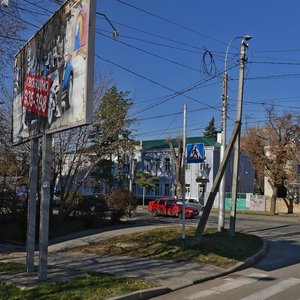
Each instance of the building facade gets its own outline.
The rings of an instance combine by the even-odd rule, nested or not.
[[[166,140],[149,140],[147,141],[142,141],[134,156],[136,169],[150,173],[151,175],[159,177],[159,181],[155,183],[155,188],[151,191],[146,191],[146,199],[147,201],[161,197],[172,197],[176,196],[176,165],[173,159],[171,150]],[[205,205],[209,193],[211,189],[220,164],[220,144],[212,139],[201,137],[189,137],[186,141],[187,144],[204,144],[205,158],[203,162],[186,164],[185,179],[186,186],[185,193],[186,198],[198,199]],[[238,193],[253,193],[254,181],[254,170],[246,155],[241,154],[238,182]],[[229,162],[225,173],[226,183],[226,193],[231,191],[233,168],[233,155]],[[139,201],[142,197],[142,188],[135,183],[133,178],[133,191]],[[178,144],[175,138],[172,142],[176,151],[178,151]],[[219,196],[217,195],[215,202],[215,206],[217,206]]]

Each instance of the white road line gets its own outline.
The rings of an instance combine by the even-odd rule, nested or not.
[[[185,298],[186,299],[191,300],[195,300],[213,295],[220,294],[233,289],[240,287],[244,285],[247,285],[257,281],[262,278],[268,277],[268,275],[263,274],[259,273],[255,273],[248,276],[243,276],[233,279],[235,278],[229,278],[231,277],[225,279],[227,282],[226,283],[216,287],[193,294]]]
[[[300,279],[296,278],[290,278],[286,280],[285,280],[271,286],[251,295],[241,299],[242,300],[258,300],[256,299],[262,300],[266,299],[283,291],[287,289],[296,285],[300,284]]]

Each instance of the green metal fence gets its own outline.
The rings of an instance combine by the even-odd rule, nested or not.
[[[243,211],[247,210],[246,203],[246,193],[238,193],[237,195],[236,210],[239,211]],[[231,211],[231,193],[226,193],[225,196],[225,210]]]

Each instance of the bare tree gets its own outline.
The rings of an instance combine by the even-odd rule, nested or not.
[[[181,165],[183,153],[183,142],[182,137],[178,137],[177,140],[177,148],[176,150],[174,146],[174,142],[171,138],[167,141],[169,145],[174,163],[175,163],[176,186],[176,194],[178,198],[183,198],[183,192],[184,194],[183,188],[184,178],[185,174],[183,174]]]
[[[13,58],[17,51],[20,47],[23,41],[20,37],[22,32],[25,28],[25,23],[20,17],[20,11],[18,7],[14,1],[10,1],[10,5],[8,7],[4,7],[0,5],[0,90],[2,101],[7,102],[7,97],[10,93],[7,87],[11,87],[11,83],[12,72],[9,70],[13,70]]]
[[[276,115],[273,109],[267,109],[268,121],[263,127],[254,127],[248,128],[242,139],[242,150],[249,154],[254,165],[257,173],[264,176],[269,183],[272,189],[270,212],[275,215],[276,207],[276,201],[279,191],[283,188],[285,179],[293,180],[296,176],[296,165],[299,164],[300,158],[300,149],[299,145],[300,131],[300,115],[293,116],[291,113],[285,113],[281,116]],[[285,197],[283,197],[289,212],[292,212],[293,202]]]
[[[109,88],[110,79],[104,78],[97,86],[95,91],[94,108],[94,119],[91,125],[60,133],[55,136],[55,149],[53,157],[52,190],[52,196],[54,191],[54,187],[58,180],[60,184],[60,203],[59,214],[62,220],[71,213],[78,202],[79,190],[89,177],[95,173],[95,169],[99,168],[99,164],[104,160],[110,160],[114,157],[118,158],[120,169],[123,161],[123,154],[129,152],[131,142],[128,127],[131,123],[127,118],[128,107],[124,92],[118,92],[115,87]]]

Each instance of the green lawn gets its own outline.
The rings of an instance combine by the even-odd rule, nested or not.
[[[70,251],[79,251],[87,253],[112,254],[119,255],[125,255],[135,257],[146,257],[150,258],[193,262],[209,264],[225,268],[232,266],[236,263],[252,255],[262,247],[262,242],[260,238],[256,236],[243,233],[237,232],[234,238],[228,238],[228,231],[218,232],[214,229],[207,230],[203,236],[200,244],[196,246],[189,246],[191,240],[196,228],[186,227],[186,247],[184,253],[182,250],[181,227],[165,227],[144,232],[124,235],[86,246],[71,249]]]
[[[105,274],[93,273],[89,273],[87,276],[71,280],[50,285],[45,284],[30,290],[25,291],[18,288],[0,283],[0,299],[7,300],[14,299],[23,300],[54,299],[69,300],[78,299],[90,300],[95,299],[99,300],[133,292],[138,290],[151,288],[157,286],[153,283],[137,278],[123,277]],[[2,271],[2,263],[0,263],[0,268]]]

